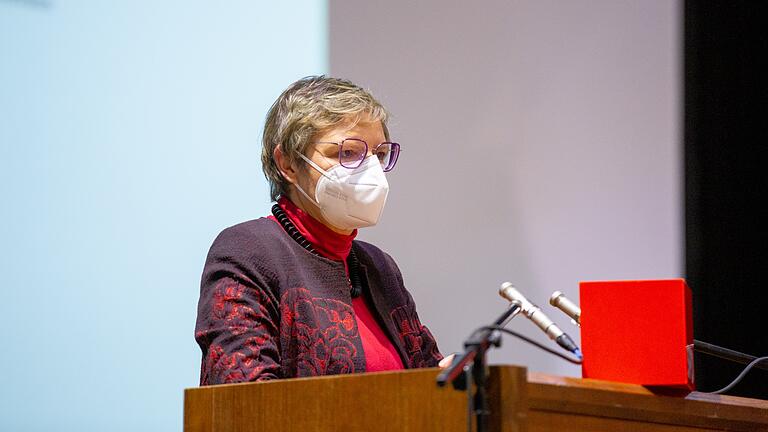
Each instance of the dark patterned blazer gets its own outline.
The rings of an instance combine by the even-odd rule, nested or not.
[[[365,357],[353,310],[349,284],[344,265],[309,252],[293,240],[278,223],[265,217],[226,228],[215,240],[208,254],[202,277],[195,337],[202,351],[200,385],[206,385],[272,379],[362,372],[366,370]],[[360,263],[360,275],[373,312],[395,346],[406,368],[435,367],[442,358],[431,332],[420,323],[412,297],[405,289],[400,271],[391,257],[373,245],[354,240],[353,247]]]

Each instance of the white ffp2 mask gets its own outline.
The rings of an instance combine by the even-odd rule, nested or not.
[[[315,193],[316,200],[311,197],[296,183],[297,189],[308,199],[320,209],[323,217],[332,225],[341,229],[356,229],[375,225],[378,221],[385,205],[389,187],[385,174],[377,157],[373,156],[368,156],[357,169],[345,168],[339,164],[335,165],[328,170],[324,170],[304,155],[297,152],[303,159],[321,174],[316,186]]]

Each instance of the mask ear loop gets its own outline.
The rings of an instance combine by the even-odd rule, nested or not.
[[[324,176],[332,180],[334,180],[333,179],[329,173],[321,168],[315,163],[310,159],[308,158],[303,154],[297,151],[295,152],[305,161],[316,170]]]
[[[320,208],[320,205],[311,197],[296,183],[295,185],[299,192],[303,195],[313,204],[319,208]]]
[[[324,170],[311,160],[301,153],[297,151],[295,151],[300,157],[316,170],[322,175],[327,178],[332,179],[332,177]],[[319,203],[314,199],[308,195],[298,183],[298,181],[294,184],[301,194],[305,196],[308,200],[318,208],[322,209]]]

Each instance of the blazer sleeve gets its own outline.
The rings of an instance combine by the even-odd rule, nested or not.
[[[254,245],[249,243],[247,233],[239,232],[236,226],[223,231],[214,242],[209,252],[203,271],[195,332],[195,338],[202,351],[200,386],[280,378],[281,363],[278,345],[279,331],[279,309],[278,302],[269,288],[270,274],[259,268],[258,261],[253,255]]]
[[[410,333],[407,332],[401,335],[404,339],[407,348],[410,352],[410,360],[413,368],[420,368],[437,367],[439,363],[444,357],[440,352],[435,338],[427,327],[421,323],[416,310],[416,306],[410,293],[407,294],[409,302],[407,307],[410,320],[410,328],[414,331]]]
[[[389,254],[383,253],[396,278],[397,283],[404,294],[406,301],[405,305],[392,311],[391,316],[400,333],[400,337],[408,354],[409,368],[420,368],[437,367],[444,357],[440,352],[435,338],[427,327],[422,324],[418,315],[415,303],[412,296],[405,287],[401,271],[395,262]]]

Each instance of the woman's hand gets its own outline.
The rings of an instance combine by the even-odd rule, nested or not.
[[[455,357],[455,353],[453,353],[449,355],[440,360],[438,366],[443,369],[449,367]]]

